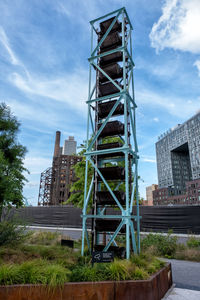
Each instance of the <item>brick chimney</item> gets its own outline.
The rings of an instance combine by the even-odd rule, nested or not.
[[[54,157],[58,157],[60,153],[60,138],[61,132],[60,131],[56,131],[55,148],[54,146]]]

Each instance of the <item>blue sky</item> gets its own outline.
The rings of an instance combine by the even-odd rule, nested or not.
[[[144,182],[140,182],[140,194],[145,197],[145,187],[157,181],[155,149],[155,143],[159,135],[195,114],[200,107],[200,0],[194,0],[132,0],[128,1],[112,0],[103,1],[89,0],[41,0],[5,0],[0,2],[0,99],[8,104],[21,123],[19,141],[29,149],[25,161],[25,166],[30,170],[29,180],[24,189],[24,194],[30,203],[36,206],[38,196],[40,173],[51,165],[56,130],[60,130],[62,134],[62,142],[70,135],[74,135],[79,145],[86,138],[86,104],[88,85],[88,62],[90,43],[90,28],[89,21],[121,7],[126,7],[134,28],[133,35],[133,56],[135,64],[135,93],[137,105],[137,134],[140,156],[139,173]]]

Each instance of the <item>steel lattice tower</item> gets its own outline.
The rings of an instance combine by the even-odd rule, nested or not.
[[[133,72],[134,64],[132,58],[132,45],[131,34],[133,29],[129,18],[125,8],[122,8],[101,17],[91,21],[91,55],[89,59],[89,92],[87,104],[88,108],[87,131],[85,182],[83,215],[82,248],[82,256],[84,252],[84,241],[86,236],[89,250],[99,249],[99,233],[105,232],[110,235],[110,239],[103,247],[102,251],[107,251],[112,244],[116,245],[115,239],[118,234],[124,233],[126,236],[126,258],[130,257],[131,241],[134,253],[140,252],[140,224],[138,190],[138,150],[136,136],[135,104]],[[92,219],[92,240],[91,247],[89,242],[86,221]],[[90,163],[94,171],[93,177],[88,188],[88,171]],[[92,213],[88,215],[88,204],[93,194],[93,206]],[[133,216],[133,206],[136,205],[136,214]],[[118,208],[118,214],[112,208],[113,206]],[[137,232],[137,244],[135,237],[135,228]]]

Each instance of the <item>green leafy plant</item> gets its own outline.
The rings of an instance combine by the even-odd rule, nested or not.
[[[146,250],[151,247],[153,246],[156,253],[154,253],[154,254],[167,257],[169,258],[174,256],[177,248],[177,237],[171,235],[171,232],[170,232],[165,236],[166,235],[156,234],[150,233],[143,239],[141,244],[143,249]]]
[[[199,239],[195,237],[190,237],[187,241],[187,246],[190,248],[200,248],[200,239]]]
[[[19,131],[20,124],[16,118],[11,112],[9,107],[4,103],[0,103],[0,219],[1,221],[4,207],[9,208],[12,206],[21,207],[24,203],[24,198],[22,193],[25,182],[27,181],[23,173],[28,170],[24,166],[24,159],[26,151],[26,148],[17,142],[17,135]]]
[[[107,280],[108,278],[106,267],[104,264],[97,264],[93,266],[92,268],[91,263],[86,265],[80,266],[76,266],[76,267],[72,269],[70,279],[70,281],[74,282],[91,281],[100,281]]]
[[[26,239],[28,234],[25,233],[26,227],[22,225],[20,225],[21,223],[13,220],[11,221],[4,221],[0,222],[0,246],[7,245],[15,245],[22,242]]]

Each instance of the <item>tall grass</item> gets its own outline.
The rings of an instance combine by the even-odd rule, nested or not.
[[[57,232],[49,232],[35,231],[37,232],[32,232],[31,236],[29,237],[28,242],[31,244],[48,245],[56,245],[60,244],[61,236],[62,235]]]
[[[62,266],[54,263],[50,264],[44,260],[34,260],[26,262],[20,264],[3,264],[0,269],[0,285],[19,284],[36,284],[40,283],[43,284],[47,284],[52,287],[58,286],[62,286],[62,285],[69,280],[70,271]]]
[[[34,233],[22,239],[23,242],[13,244],[9,243],[4,244],[0,249],[0,260],[1,264],[0,271],[0,285],[21,284],[44,284],[51,287],[62,286],[64,283],[69,281],[74,282],[80,281],[129,280],[145,279],[162,267],[162,263],[150,255],[142,254],[136,256],[132,256],[130,260],[123,260],[115,259],[114,262],[107,264],[97,264],[91,265],[91,257],[90,255],[82,257],[79,251],[75,251],[68,247],[62,247],[59,242],[61,237],[58,233],[41,232],[37,233]],[[77,242],[77,246],[81,246]]]
[[[165,265],[165,263],[153,257],[149,257],[146,262],[144,258],[148,255],[141,254],[136,256],[132,256],[130,260],[125,260],[115,259],[114,262],[107,264],[95,264],[94,267],[87,263],[85,265],[77,266],[71,270],[70,281],[93,281],[112,280],[116,281],[123,280],[142,280],[146,279],[153,273],[157,271]]]

